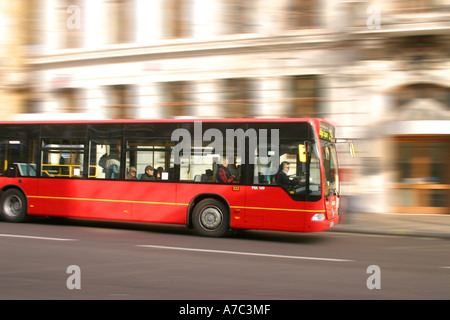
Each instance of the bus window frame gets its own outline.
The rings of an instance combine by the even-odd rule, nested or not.
[[[136,165],[130,163],[129,152],[152,152],[153,156],[152,163],[148,163],[145,165],[152,165],[155,169],[159,168],[155,165],[155,153],[162,152],[165,154],[163,172],[167,172],[169,174],[167,180],[161,178],[161,180],[157,180],[155,181],[172,182],[178,182],[174,180],[175,172],[170,175],[171,169],[175,170],[175,164],[171,168],[171,154],[175,143],[168,138],[158,137],[144,138],[146,137],[125,137],[124,141],[123,154],[125,161],[124,166],[127,171],[131,166],[135,167],[137,171],[136,175],[137,179],[134,181],[140,181],[139,176],[145,173],[144,170],[139,171]],[[136,147],[130,145],[130,143],[138,145]],[[121,180],[131,181],[125,178]]]
[[[37,177],[57,179],[87,179],[87,152],[88,154],[87,140],[85,137],[81,138],[63,138],[45,137],[47,138],[40,137],[40,146],[39,151],[40,157],[37,175]],[[65,151],[77,151],[75,152],[81,151],[83,164],[81,166],[82,174],[79,176],[71,176],[71,170],[72,164],[66,165],[56,164],[53,166],[69,166],[69,176],[53,176],[44,174],[44,166],[50,164],[44,164],[43,158],[44,156],[44,151],[48,154],[56,151],[60,151],[61,154]],[[56,143],[52,143],[46,144],[45,140],[77,140],[82,143],[83,147],[78,147],[75,145],[66,145],[62,144],[58,146]]]
[[[337,152],[336,143],[331,140],[320,139],[320,153],[321,163],[320,165],[322,173],[322,187],[323,197],[327,200],[333,196],[339,196],[340,192],[341,184],[339,176],[339,165]],[[325,162],[323,150],[330,147],[332,145],[334,152],[334,156],[329,153],[330,159],[330,164],[332,160],[334,160],[335,170],[335,179],[334,183],[336,184],[334,189],[327,188],[330,190],[334,190],[334,193],[330,195],[330,193],[325,194],[326,184],[329,180],[328,179]],[[333,168],[330,166],[330,173]]]

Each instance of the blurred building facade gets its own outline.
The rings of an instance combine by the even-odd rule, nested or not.
[[[339,138],[355,139],[358,158],[351,159],[344,144],[340,147],[341,165],[345,174],[343,192],[355,196],[350,206],[359,211],[429,213],[449,213],[450,196],[450,0],[389,1],[273,0],[26,0],[7,1],[1,0],[3,41],[1,39],[3,74],[0,85],[3,98],[0,117],[5,120],[88,119],[150,119],[196,117],[205,118],[228,117],[326,117],[337,125]]]

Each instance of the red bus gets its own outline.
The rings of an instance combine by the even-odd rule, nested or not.
[[[334,128],[326,119],[227,119],[205,120],[132,120],[90,121],[0,122],[0,215],[3,220],[14,222],[24,221],[30,216],[53,216],[187,225],[201,235],[217,237],[225,235],[230,229],[252,229],[303,232],[325,231],[339,222],[339,180],[337,156],[334,140]]]

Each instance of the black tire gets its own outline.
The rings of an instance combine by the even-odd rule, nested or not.
[[[1,213],[2,217],[5,221],[12,222],[22,222],[26,220],[28,216],[27,213],[27,204],[26,199],[22,192],[16,189],[8,189],[2,194],[0,199],[1,207]]]
[[[228,232],[229,228],[229,211],[227,207],[221,202],[215,199],[208,198],[201,201],[195,206],[192,217],[192,223],[194,228],[197,233],[202,236],[215,237],[222,237]]]

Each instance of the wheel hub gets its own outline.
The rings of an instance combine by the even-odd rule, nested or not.
[[[22,209],[22,203],[20,199],[16,196],[11,196],[5,201],[4,206],[4,211],[7,215],[11,217],[15,217],[20,214],[20,213]]]
[[[222,221],[222,214],[220,210],[218,208],[214,207],[209,207],[211,208],[206,208],[202,213],[200,217],[200,221],[203,227],[210,230],[218,228],[221,225]]]

